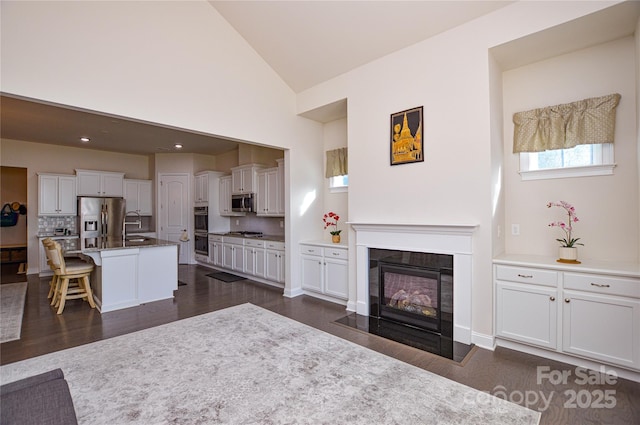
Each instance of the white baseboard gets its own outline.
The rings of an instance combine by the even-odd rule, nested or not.
[[[481,334],[476,332],[472,332],[471,340],[473,344],[482,348],[492,351],[494,351],[496,345],[495,338],[491,335]]]

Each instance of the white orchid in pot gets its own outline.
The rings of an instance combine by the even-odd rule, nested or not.
[[[557,261],[564,262],[578,263],[577,258],[577,246],[579,245],[584,246],[584,244],[579,242],[580,238],[574,238],[572,233],[573,229],[573,224],[578,222],[579,220],[576,214],[574,206],[564,201],[560,201],[558,202],[549,202],[547,205],[548,208],[555,206],[563,208],[568,216],[567,222],[561,221],[556,221],[549,223],[549,227],[557,227],[561,229],[566,237],[562,238],[557,238],[556,241],[560,242],[560,259]]]

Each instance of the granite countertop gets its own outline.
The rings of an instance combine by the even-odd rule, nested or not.
[[[79,237],[79,234],[75,233],[70,234],[66,235],[62,234],[58,234],[53,232],[46,232],[42,233],[38,233],[37,236],[39,238],[44,238],[48,237],[57,238],[75,238]]]
[[[68,251],[68,253],[77,253],[96,252],[110,250],[136,248],[148,248],[165,246],[178,245],[178,243],[170,241],[147,237],[142,238],[137,238],[130,240],[124,240],[121,238],[98,238],[97,246],[93,247],[88,247],[75,251]]]
[[[211,232],[210,235],[224,236],[236,238],[249,239],[261,240],[279,242],[285,242],[285,235],[266,235],[266,234],[258,236],[252,235],[244,235],[236,233],[230,232]]]

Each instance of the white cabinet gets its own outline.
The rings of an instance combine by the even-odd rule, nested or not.
[[[280,283],[285,283],[285,244],[281,242],[265,241],[265,279]]]
[[[39,197],[38,208],[38,215],[43,216],[68,215],[77,215],[77,189],[76,185],[77,181],[76,177],[71,175],[38,174],[38,193]]]
[[[251,275],[263,278],[265,278],[266,265],[265,263],[266,259],[265,242],[264,240],[246,239],[244,242],[244,255],[245,265],[244,272]]]
[[[223,250],[222,267],[235,271],[244,272],[244,241],[242,238],[224,237],[222,246]]]
[[[196,206],[208,206],[209,202],[210,194],[210,189],[209,184],[210,180],[210,176],[209,172],[202,172],[194,175],[194,202]]]
[[[123,189],[124,173],[86,170],[76,170],[77,182],[77,192],[78,196],[123,197]]]
[[[232,211],[231,198],[232,200],[232,176],[220,176],[219,183],[219,212],[221,216],[244,216],[247,214],[243,212],[236,212]]]
[[[152,206],[152,180],[123,179],[123,195],[125,199],[127,212],[134,211],[143,216],[149,216],[153,215]]]
[[[209,263],[215,266],[222,267],[224,263],[223,260],[223,237],[220,235],[208,235],[209,251]]]
[[[259,216],[284,216],[284,208],[281,209],[281,199],[283,196],[283,188],[281,187],[280,170],[277,168],[269,168],[271,169],[262,170],[257,173],[257,205],[256,214]]]
[[[257,171],[263,168],[263,166],[255,164],[250,164],[232,168],[232,194],[242,194],[255,193],[257,189]]]
[[[565,273],[562,306],[563,329],[562,350],[565,352],[623,366],[640,369],[640,282],[634,279],[578,273]]]
[[[300,248],[301,258],[301,268],[302,288],[311,291],[332,297],[346,300],[348,297],[348,249],[345,247],[325,247],[319,244],[301,244]]]
[[[542,265],[534,268],[531,264],[494,264],[496,291],[496,334],[498,341],[502,338],[558,352],[566,355],[577,356],[640,371],[640,278],[616,275],[613,269],[604,274],[575,272],[575,268]]]

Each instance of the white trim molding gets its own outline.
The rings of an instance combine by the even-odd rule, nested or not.
[[[369,248],[444,254],[453,255],[454,259],[454,295],[454,340],[466,344],[471,344],[472,338],[471,308],[472,304],[471,296],[472,292],[472,258],[473,234],[478,225],[463,224],[455,225],[396,224],[378,223],[348,222],[354,230],[356,235],[356,294],[349,293],[349,305],[355,305],[357,313],[369,317]]]

